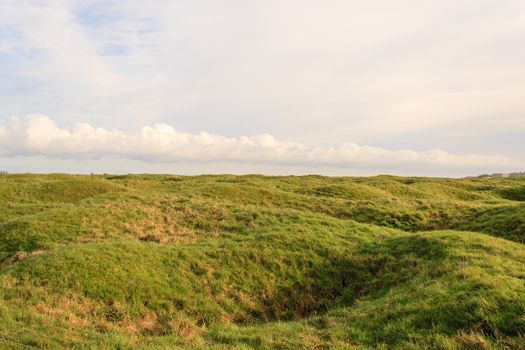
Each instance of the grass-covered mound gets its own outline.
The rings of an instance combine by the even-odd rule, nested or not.
[[[43,348],[182,348],[295,349],[300,348],[397,349],[518,349],[525,344],[525,248],[524,207],[520,200],[507,194],[521,191],[525,182],[518,179],[459,180],[391,177],[359,178],[228,176],[179,177],[171,176],[138,176],[0,175],[0,200],[4,209],[0,216],[0,346],[31,346]]]

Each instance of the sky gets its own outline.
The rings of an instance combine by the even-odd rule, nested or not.
[[[15,172],[126,173],[174,173],[181,174],[232,173],[358,175],[394,174],[456,177],[495,172],[525,171],[525,0],[375,0],[367,1],[341,0],[153,0],[149,1],[81,0],[0,0],[0,170]]]

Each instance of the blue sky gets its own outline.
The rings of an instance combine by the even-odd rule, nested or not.
[[[380,173],[450,176],[461,176],[483,172],[525,170],[525,2],[521,0],[424,0],[420,1],[284,0],[102,1],[90,0],[22,1],[0,0],[0,170],[17,171],[117,172],[240,173],[369,175]]]

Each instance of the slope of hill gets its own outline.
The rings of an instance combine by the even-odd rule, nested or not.
[[[0,325],[0,345],[44,348],[237,349],[377,349],[524,349],[525,339],[525,178],[461,179],[402,178],[387,176],[360,178],[229,176],[184,177],[163,175],[81,176],[55,174],[51,175],[0,175]]]

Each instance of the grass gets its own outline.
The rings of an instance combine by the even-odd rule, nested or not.
[[[31,346],[39,348],[148,349],[180,348],[203,349],[524,349],[525,339],[525,210],[523,199],[524,179],[469,179],[461,180],[381,176],[370,178],[227,176],[184,177],[167,175],[85,176],[53,174],[49,175],[0,175],[0,318],[0,346]]]

